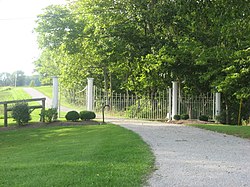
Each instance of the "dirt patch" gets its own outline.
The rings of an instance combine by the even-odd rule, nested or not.
[[[97,121],[79,121],[75,122],[63,121],[55,121],[57,122],[45,123],[41,122],[31,123],[25,125],[19,126],[16,125],[8,127],[0,127],[0,131],[12,130],[16,129],[29,128],[38,128],[42,127],[59,126],[71,126],[78,125],[76,126],[83,125],[100,125],[101,123]]]

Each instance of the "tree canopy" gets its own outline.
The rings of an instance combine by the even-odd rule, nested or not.
[[[249,75],[250,67],[249,55],[250,35],[250,12],[248,0],[181,0],[175,1],[167,0],[77,0],[62,6],[57,5],[47,7],[42,15],[38,16],[35,30],[38,34],[39,45],[43,52],[39,59],[35,63],[37,71],[43,76],[46,83],[46,78],[55,75],[60,75],[62,84],[70,88],[81,88],[85,83],[85,78],[90,76],[95,78],[98,84],[108,90],[148,93],[167,88],[173,80],[179,81],[186,92],[191,93],[202,93],[210,91],[221,91],[225,96],[225,103],[231,105],[235,104],[239,98],[249,101],[250,91]]]

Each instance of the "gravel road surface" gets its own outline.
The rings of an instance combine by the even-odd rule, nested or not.
[[[169,124],[157,122],[139,121],[135,120],[108,119],[105,120],[120,125],[137,133],[150,145],[156,157],[156,167],[157,169],[148,180],[148,186],[157,187],[250,187],[250,140],[243,139],[232,136],[217,133],[183,125]]]
[[[146,186],[157,187],[250,187],[250,140],[238,138],[236,137],[217,133],[183,125],[169,124],[156,122],[111,118],[109,118],[104,121],[120,125],[137,133],[149,144],[156,158],[156,170],[150,177]],[[25,91],[34,97],[44,97],[44,95],[37,91],[31,88],[25,88]],[[47,103],[50,108],[51,99],[47,98]]]

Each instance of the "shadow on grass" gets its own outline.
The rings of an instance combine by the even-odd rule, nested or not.
[[[82,125],[60,126],[45,126],[38,128],[19,128],[12,130],[0,132],[0,170],[3,180],[0,181],[0,186],[39,186],[42,184],[45,186],[140,186],[145,182],[145,178],[152,170],[154,161],[154,157],[148,145],[136,134],[119,126],[107,124],[108,125]]]

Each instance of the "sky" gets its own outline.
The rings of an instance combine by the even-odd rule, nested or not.
[[[7,72],[12,73],[18,70],[24,71],[25,75],[30,75],[34,74],[34,66],[33,62],[38,58],[40,53],[36,40],[36,36],[33,30],[36,26],[35,21],[37,15],[43,13],[42,9],[52,4],[63,4],[66,0],[0,0],[0,72]]]

